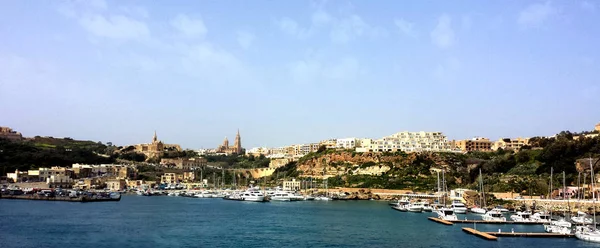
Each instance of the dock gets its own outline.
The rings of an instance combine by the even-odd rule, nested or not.
[[[79,202],[95,202],[116,201],[120,201],[121,197],[115,198],[98,198],[85,196],[71,197],[61,197],[59,196],[51,197],[32,195],[1,195],[0,199],[10,199],[29,200],[52,201],[56,201]]]
[[[488,234],[499,237],[527,237],[548,238],[570,238],[574,237],[574,234],[569,234],[549,233],[529,233],[509,232],[485,232]]]
[[[468,228],[466,227],[461,229],[463,230],[463,231],[470,234],[477,236],[484,239],[493,241],[497,240],[497,237],[488,233],[479,231],[472,228]]]
[[[429,220],[443,224],[448,225],[453,225],[453,223],[449,221],[438,218],[432,217],[428,217]]]
[[[475,224],[497,224],[501,225],[508,224],[527,225],[542,225],[545,223],[541,222],[527,222],[507,221],[494,221],[474,220],[463,220],[459,219],[457,220],[450,220],[450,222],[455,223]]]

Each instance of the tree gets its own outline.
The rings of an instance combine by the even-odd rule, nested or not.
[[[321,145],[321,147],[320,145],[317,151],[317,153],[321,153],[325,151],[327,150],[325,149],[327,149],[325,145]]]

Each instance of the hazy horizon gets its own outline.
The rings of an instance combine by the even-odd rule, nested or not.
[[[459,3],[444,1],[419,2],[305,1],[209,1],[193,2],[183,1],[155,2],[94,0],[90,1],[0,1],[0,90],[0,126],[8,126],[28,137],[39,135],[99,141],[125,145],[150,142],[155,130],[162,142],[179,144],[186,149],[215,148],[226,136],[232,141],[239,127],[244,148],[260,146],[275,147],[344,137],[378,138],[402,131],[441,131],[450,139],[468,139],[478,135],[487,138],[547,136],[566,130],[575,132],[591,130],[600,120],[600,84],[597,73],[600,69],[600,28],[600,3],[595,1],[463,1]]]

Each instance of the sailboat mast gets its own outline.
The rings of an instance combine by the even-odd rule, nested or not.
[[[483,181],[482,172],[481,174],[481,169],[479,169],[480,175],[480,181],[481,189],[482,199],[483,205],[480,207],[485,208],[486,204],[484,188]]]
[[[594,175],[592,159],[590,156],[590,161],[591,177],[592,195],[593,199],[593,203],[594,211],[593,209],[594,214],[593,223],[594,230],[596,230],[596,213],[595,200],[595,196],[594,179]]]

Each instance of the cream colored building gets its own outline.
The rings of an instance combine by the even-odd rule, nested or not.
[[[254,147],[256,148],[252,148],[246,151],[246,155],[260,156],[261,155],[267,156],[267,155],[271,154],[271,150],[265,147]]]
[[[322,145],[324,145],[327,149],[331,149],[336,148],[337,144],[337,139],[329,139],[327,140],[323,140],[319,142],[319,146]]]
[[[178,183],[178,178],[176,173],[164,173],[161,177],[161,184],[174,184]]]
[[[290,191],[295,191],[300,190],[301,183],[300,181],[296,181],[296,179],[292,179],[291,181],[284,181],[283,184],[283,190]]]
[[[487,138],[477,137],[472,139],[466,140],[459,140],[450,142],[451,144],[451,148],[454,150],[459,150],[463,152],[476,151],[484,151],[482,152],[492,151],[492,142]]]
[[[336,148],[347,149],[353,149],[360,146],[360,139],[354,138],[343,138],[341,139],[337,139],[336,142]]]
[[[126,189],[127,185],[126,181],[123,179],[111,179],[106,182],[106,188],[111,191],[119,191],[125,189]]]
[[[441,132],[426,132],[422,131],[420,132],[400,132],[376,140],[370,139],[361,139],[360,147],[355,148],[357,152],[393,152],[397,151],[412,152],[424,152],[428,151],[430,152],[451,151],[450,145],[445,135]]]
[[[492,149],[493,150],[503,149],[504,150],[513,150],[517,151],[521,149],[524,145],[529,145],[529,138],[519,138],[521,137],[514,139],[508,138],[504,138],[497,141],[493,144]]]

